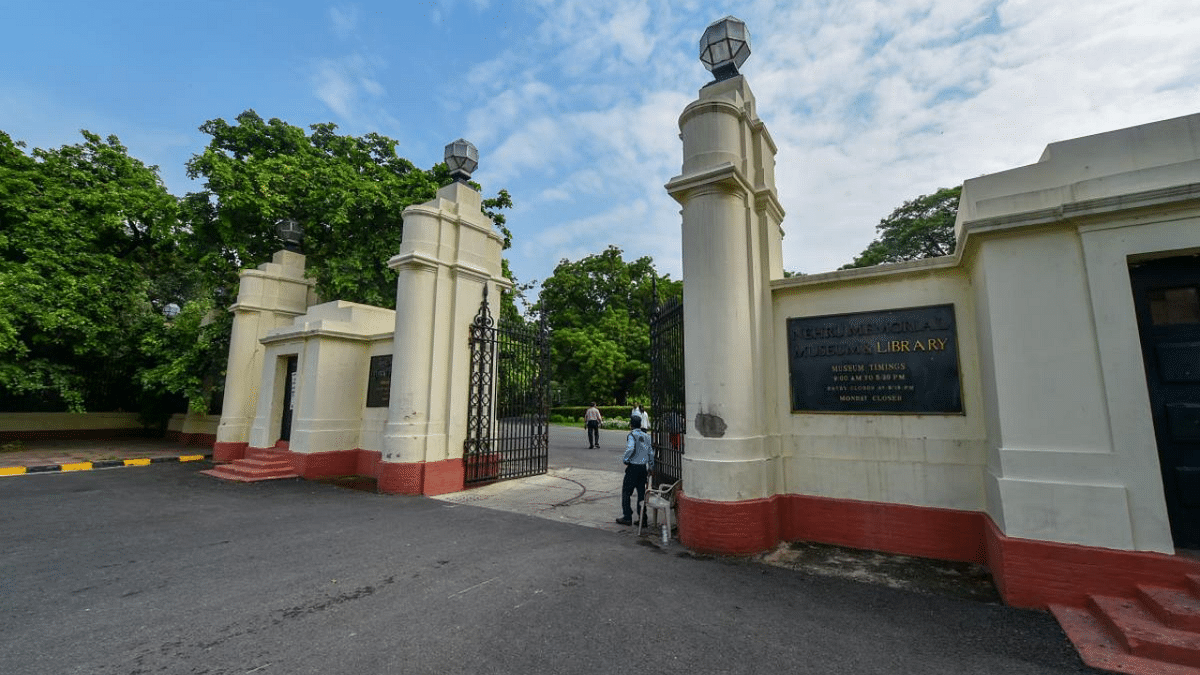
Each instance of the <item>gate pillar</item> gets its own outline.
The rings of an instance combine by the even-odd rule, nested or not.
[[[221,416],[213,449],[214,461],[231,461],[242,458],[248,445],[252,425],[255,420],[260,376],[263,369],[265,348],[260,341],[271,330],[287,325],[296,317],[304,314],[308,306],[315,304],[316,297],[312,290],[314,282],[305,278],[305,255],[287,250],[275,252],[272,262],[240,272],[238,299],[229,309],[234,314]]]
[[[405,209],[403,239],[399,251],[387,264],[398,272],[395,333],[389,410],[378,474],[379,492],[411,494],[439,494],[463,489],[462,451],[467,419],[470,357],[468,331],[486,283],[501,291],[512,286],[501,274],[502,237],[494,231],[492,220],[481,211],[481,195],[464,182],[458,181],[441,189],[434,200]],[[493,311],[498,314],[499,292],[490,293]]]
[[[735,75],[703,86],[698,99],[685,108],[679,120],[683,145],[683,171],[665,187],[682,206],[682,240],[686,413],[688,426],[682,466],[684,494],[680,503],[680,539],[689,548],[734,552],[760,551],[778,542],[778,520],[770,515],[781,486],[777,424],[772,413],[776,408],[774,338],[769,281],[781,277],[781,224],[784,214],[777,197],[774,178],[775,145],[755,109],[755,99],[743,75]]]

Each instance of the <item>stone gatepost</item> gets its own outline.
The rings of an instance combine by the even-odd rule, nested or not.
[[[249,441],[250,430],[255,418],[265,348],[260,340],[270,331],[290,324],[294,318],[303,314],[316,299],[312,291],[314,282],[305,278],[305,255],[287,250],[275,252],[272,262],[241,271],[237,301],[229,309],[234,313],[221,417],[213,450],[213,461],[232,461],[243,457]]]
[[[736,69],[749,53],[745,25],[731,17],[710,26],[701,45],[702,55],[717,53],[716,63],[705,62],[719,79],[702,88],[698,99],[686,107],[679,121],[683,146],[683,172],[665,187],[682,206],[682,224],[687,417],[689,424],[683,467],[683,495],[680,502],[680,539],[688,547],[729,552],[763,550],[779,541],[773,498],[781,489],[778,429],[772,413],[776,408],[774,338],[769,280],[781,277],[781,224],[784,214],[777,197],[774,179],[775,145],[755,110],[755,100],[745,79]]]
[[[389,412],[378,476],[379,492],[413,494],[440,494],[463,489],[463,444],[466,434],[470,361],[469,329],[484,297],[484,286],[490,284],[494,291],[488,294],[492,315],[498,316],[500,291],[512,286],[501,274],[502,237],[495,231],[491,219],[481,211],[481,195],[464,182],[474,168],[474,159],[467,159],[465,169],[459,169],[456,182],[441,189],[435,200],[405,209],[403,238],[399,253],[387,262],[398,273],[395,332]],[[457,151],[476,157],[475,148],[461,139],[447,147],[447,162],[455,173]]]

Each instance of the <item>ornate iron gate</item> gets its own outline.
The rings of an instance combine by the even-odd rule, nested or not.
[[[673,299],[664,306],[659,307],[656,300],[650,328],[651,342],[651,409],[656,419],[652,426],[651,437],[656,456],[655,483],[671,483],[681,479],[686,429],[684,382],[684,340],[683,307],[680,299]]]
[[[548,470],[549,381],[549,340],[544,320],[535,324],[509,325],[502,321],[496,326],[489,311],[486,285],[481,306],[472,324],[470,337],[471,371],[467,436],[464,445],[465,484],[475,484],[542,474]]]

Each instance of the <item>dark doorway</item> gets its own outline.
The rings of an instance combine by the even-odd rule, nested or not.
[[[286,367],[284,383],[284,392],[283,409],[280,433],[280,440],[289,441],[292,428],[297,375],[297,356],[286,356]]]
[[[1163,476],[1166,501],[1174,542],[1178,548],[1200,549],[1200,256],[1183,256],[1131,264],[1131,279],[1139,325],[1150,403]]]

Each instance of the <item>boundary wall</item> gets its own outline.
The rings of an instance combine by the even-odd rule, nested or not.
[[[1080,603],[1087,593],[1126,591],[1137,581],[1182,583],[1182,573],[1200,571],[1196,562],[1174,555],[1130,275],[1142,260],[1200,255],[1200,114],[1051,144],[1036,164],[965,181],[956,228],[957,251],[948,257],[784,279],[778,267],[782,213],[774,198],[773,144],[757,114],[749,88],[741,76],[705,87],[680,117],[684,172],[665,187],[682,204],[689,434],[679,517],[681,541],[691,549],[740,555],[767,550],[784,541],[802,540],[985,564],[1009,604],[1042,608],[1052,602]],[[950,414],[791,410],[788,319],[953,305],[962,409]]]

